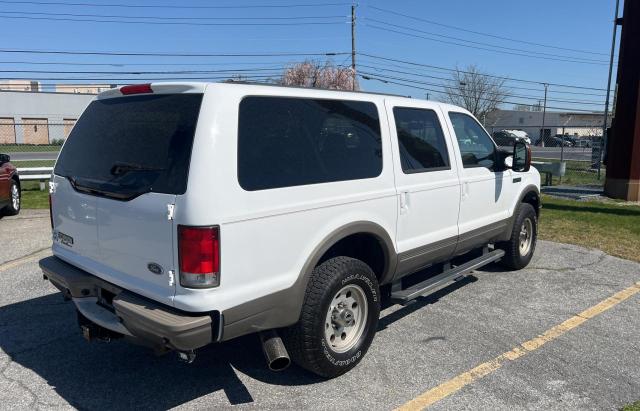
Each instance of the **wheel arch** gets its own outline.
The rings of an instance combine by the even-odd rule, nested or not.
[[[397,255],[394,244],[388,232],[381,225],[368,221],[355,221],[342,226],[330,232],[318,243],[306,259],[294,284],[288,288],[226,310],[223,314],[225,323],[223,340],[227,340],[256,331],[289,326],[297,322],[300,317],[307,287],[314,269],[330,255],[332,249],[356,235],[360,235],[376,241],[384,255],[384,262],[379,274],[380,284],[391,280],[395,272],[397,261]]]
[[[305,289],[314,268],[326,260],[335,256],[342,255],[360,259],[371,266],[381,284],[390,281],[394,274],[397,263],[397,254],[390,236],[386,230],[376,223],[364,221],[350,223],[335,230],[326,236],[316,247],[304,264],[298,280],[303,279]],[[375,252],[382,252],[382,261],[373,264],[369,263],[380,256],[374,256],[362,258],[362,251],[354,250],[350,245],[359,241],[363,241],[379,247]],[[347,250],[347,254],[339,252]]]
[[[521,192],[513,207],[513,210],[503,234],[499,240],[501,241],[505,241],[509,240],[515,220],[517,211],[520,204],[525,203],[532,205],[539,219],[541,204],[541,200],[539,188],[535,185],[532,184],[525,187]]]

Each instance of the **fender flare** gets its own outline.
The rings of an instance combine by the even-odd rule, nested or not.
[[[514,210],[512,214],[508,219],[508,223],[503,234],[499,240],[502,241],[507,241],[510,239],[517,210],[519,206],[523,201],[525,197],[531,193],[534,193],[538,198],[541,205],[540,192],[539,188],[535,185],[531,184],[525,187],[521,192],[517,201],[514,206]],[[537,215],[539,216],[539,206],[538,210],[535,210]]]
[[[385,263],[382,275],[380,277],[380,284],[384,284],[392,279],[396,269],[398,257],[393,243],[387,231],[381,226],[375,223],[367,221],[359,221],[350,223],[335,230],[325,237],[315,248],[304,264],[296,284],[303,279],[305,290],[313,270],[316,266],[324,254],[334,245],[343,239],[354,234],[368,234],[372,235],[379,241],[384,253]]]

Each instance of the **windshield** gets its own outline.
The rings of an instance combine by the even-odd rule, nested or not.
[[[76,124],[62,150],[54,170],[55,174],[69,178],[76,190],[125,200],[146,192],[182,194],[186,191],[187,177],[196,124],[203,94],[160,94],[97,100],[90,104]]]

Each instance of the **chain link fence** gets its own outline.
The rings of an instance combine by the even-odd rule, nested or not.
[[[604,142],[602,137],[603,131],[601,126],[569,125],[546,125],[544,129],[537,127],[527,127],[508,125],[490,125],[486,128],[492,135],[499,146],[512,147],[514,139],[521,138],[526,139],[531,145],[534,165],[543,175],[543,183],[554,185],[561,184],[565,185],[603,187],[606,169],[602,161]],[[564,169],[564,174],[560,171]]]
[[[0,118],[0,153],[9,154],[12,162],[17,168],[53,167],[63,142],[70,132],[76,121],[65,121],[61,123],[50,123],[45,119],[34,121],[24,122],[4,121]]]

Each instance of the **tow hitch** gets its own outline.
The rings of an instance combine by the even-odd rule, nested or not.
[[[113,339],[122,337],[122,335],[102,327],[94,323],[89,320],[83,315],[79,311],[77,312],[78,318],[78,323],[82,332],[83,337],[86,341],[90,342],[96,340],[104,342],[109,342]]]

